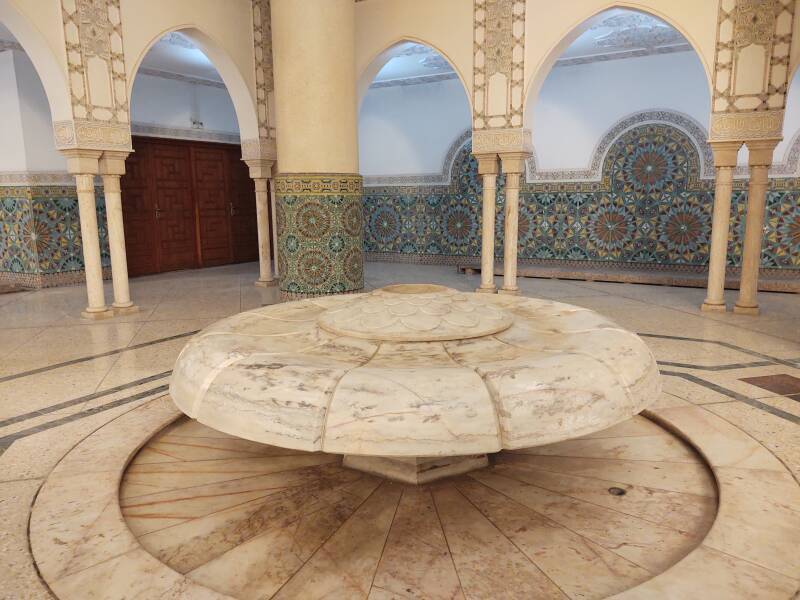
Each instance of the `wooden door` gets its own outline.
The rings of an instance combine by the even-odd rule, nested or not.
[[[155,203],[156,227],[159,268],[160,272],[198,267],[195,208],[192,190],[192,182],[189,146],[180,144],[156,142],[151,155],[151,190]]]
[[[200,261],[202,266],[215,266],[229,263],[233,261],[231,242],[230,221],[231,203],[229,199],[227,170],[225,149],[218,146],[201,146],[193,145],[191,148],[194,190],[197,209],[200,250]]]
[[[127,174],[122,178],[123,204],[129,271],[132,276],[191,268],[257,260],[258,254],[254,187],[246,166],[240,159],[242,149],[238,146],[203,142],[134,137],[134,151],[126,161]]]
[[[240,147],[234,147],[227,150],[226,154],[230,185],[231,216],[230,221],[232,256],[233,262],[246,262],[258,260],[258,234],[254,185],[246,165],[241,159]]]
[[[137,143],[137,150],[126,159],[126,173],[122,178],[123,200],[122,204],[123,212],[128,271],[131,276],[145,275],[159,272],[154,198],[149,192],[148,174],[150,170],[148,165],[150,146]]]

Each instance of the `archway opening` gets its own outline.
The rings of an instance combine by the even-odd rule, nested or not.
[[[127,160],[127,172],[122,181],[124,198],[126,247],[130,274],[137,275],[258,260],[254,189],[245,164],[241,161],[240,128],[242,119],[251,120],[250,108],[229,86],[239,84],[237,73],[231,71],[224,54],[216,48],[209,52],[209,40],[193,29],[169,32],[152,44],[136,69],[131,96],[131,114],[134,152]],[[217,69],[217,62],[223,62],[224,68]],[[211,54],[218,60],[212,63]]]
[[[404,41],[393,46],[381,55],[371,67],[375,74],[364,96],[359,115],[359,146],[361,171],[364,176],[364,204],[365,250],[369,259],[421,262],[439,261],[448,257],[472,255],[479,244],[479,214],[475,188],[464,194],[455,194],[454,187],[471,165],[471,110],[465,89],[456,71],[444,56],[432,47],[415,41]]]

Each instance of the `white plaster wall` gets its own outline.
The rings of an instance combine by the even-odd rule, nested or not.
[[[784,115],[783,139],[776,148],[774,154],[774,162],[783,162],[790,148],[791,143],[800,130],[800,69],[795,73],[790,83],[787,94],[785,116]]]
[[[538,100],[534,103],[529,101],[529,107],[535,107],[532,117],[528,111],[526,125],[532,129],[534,147],[540,169],[582,168],[589,165],[596,145],[615,122],[635,112],[661,108],[682,112],[692,117],[707,129],[710,109],[710,102],[707,81],[703,67],[694,52],[677,53],[554,68],[544,82]]]
[[[0,52],[0,116],[0,127],[2,131],[2,143],[0,143],[0,172],[5,171],[20,172],[25,170],[25,149],[15,70],[13,51]]]
[[[66,171],[65,159],[56,151],[49,105],[44,89],[31,61],[24,53],[15,50],[0,52],[0,127],[2,142],[0,146],[0,172]]]
[[[193,112],[203,122],[205,130],[238,134],[239,130],[235,111],[231,98],[226,89],[151,76],[140,73],[134,83],[131,101],[131,117],[133,122],[144,123],[166,127],[190,128]]]
[[[364,97],[359,116],[359,161],[361,174],[366,176],[438,173],[449,148],[458,136],[470,127],[471,120],[469,103],[462,84],[458,78],[434,83],[369,89]]]
[[[26,171],[45,171],[49,172],[66,170],[66,160],[56,149],[48,100],[43,85],[29,57],[21,52],[13,52],[25,145]]]

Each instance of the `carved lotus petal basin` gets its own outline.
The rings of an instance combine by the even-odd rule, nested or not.
[[[213,428],[246,439],[287,448],[364,456],[392,457],[419,465],[418,457],[473,457],[499,451],[548,444],[605,429],[640,412],[659,396],[660,384],[656,362],[642,339],[591,310],[548,300],[460,292],[442,286],[414,284],[389,286],[366,294],[309,299],[268,306],[223,319],[194,336],[177,359],[170,387],[173,400],[184,413]]]

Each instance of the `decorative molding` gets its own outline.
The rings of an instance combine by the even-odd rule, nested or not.
[[[474,130],[472,136],[472,154],[498,153],[521,152],[528,154],[532,154],[532,140],[530,130],[522,128],[516,128],[512,129],[494,129]]]
[[[472,137],[472,131],[467,129],[458,136],[448,149],[442,164],[441,171],[437,173],[398,175],[387,175],[367,176],[363,177],[364,186],[401,186],[424,185],[446,185],[450,183],[454,161],[459,151]]]
[[[473,68],[474,94],[473,130],[518,128],[523,126],[525,18],[526,0],[474,0],[473,24],[474,34],[474,64]]]
[[[276,138],[276,132],[273,115],[274,97],[273,63],[272,48],[270,0],[252,0],[254,53],[255,59],[256,101],[259,129],[259,138]]]
[[[784,114],[783,110],[716,113],[711,114],[710,139],[714,141],[732,141],[782,138],[782,133]]]
[[[29,172],[0,172],[0,186],[6,187],[11,186],[75,186],[75,177],[66,172],[43,172],[31,171]]]
[[[0,39],[0,52],[11,50],[16,50],[24,52],[22,45],[17,42],[13,40]]]
[[[73,149],[114,150],[131,151],[131,131],[129,123],[118,123],[75,119],[71,121],[57,121],[53,123],[56,146],[58,150]]]
[[[197,49],[197,46],[193,42],[183,35],[178,32],[171,32],[162,37],[161,41],[166,43],[172,45],[180,47],[187,49]]]
[[[602,53],[578,57],[558,59],[555,63],[553,68],[584,65],[600,62],[604,62],[657,55],[687,52],[693,51],[692,46],[687,43],[675,45],[650,48],[637,49],[614,52]]]
[[[274,137],[271,138],[247,139],[241,141],[242,151],[242,160],[262,160],[277,161],[277,156],[276,141]]]
[[[139,74],[166,79],[179,81],[195,85],[200,85],[223,89],[227,89],[223,82],[197,77],[179,74],[167,71],[145,67],[141,67],[138,71]]]
[[[712,113],[732,113],[760,111],[778,111],[784,108],[788,82],[790,50],[796,0],[730,0],[719,3],[713,85]],[[754,76],[752,69],[760,70],[759,76]]]
[[[592,153],[590,165],[583,169],[570,169],[538,170],[533,156],[527,160],[527,183],[546,182],[582,181],[599,182],[602,177],[602,168],[607,152],[617,138],[626,131],[640,125],[651,123],[667,123],[680,129],[690,137],[697,148],[700,158],[700,178],[714,178],[713,154],[710,146],[707,142],[708,136],[703,126],[688,115],[662,108],[634,113],[618,121],[604,134]]]
[[[132,122],[131,127],[132,134],[140,136],[192,140],[234,144],[240,144],[240,138],[238,134],[229,132],[199,129],[193,128],[169,127],[155,124],[139,122]]]
[[[384,88],[400,86],[405,86],[434,83],[444,81],[458,79],[458,75],[454,72],[426,75],[422,75],[403,78],[393,79],[373,82],[368,89]]]

